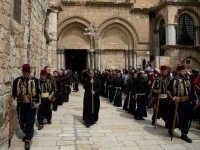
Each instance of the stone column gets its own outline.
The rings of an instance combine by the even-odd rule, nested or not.
[[[87,68],[90,68],[90,50],[87,50]]]
[[[125,68],[128,68],[129,59],[128,54],[129,53],[128,50],[126,50],[124,51],[125,55]]]
[[[62,50],[57,50],[57,69],[59,70],[63,67],[61,66],[62,64],[62,60],[61,62],[62,57],[61,59],[62,54]]]
[[[94,51],[90,51],[90,63],[91,69],[94,69],[95,64],[95,60]]]
[[[156,65],[155,63],[157,69],[158,67],[159,69],[160,63],[160,50],[159,37],[159,30],[157,30],[154,32],[155,38],[155,61]]]
[[[95,58],[94,56],[95,60],[95,69],[99,69],[100,71],[100,50],[99,49],[95,50],[95,54],[94,52]]]
[[[66,69],[65,66],[65,58],[64,54],[65,50],[62,50],[61,57],[61,65],[62,69]]]
[[[133,50],[129,50],[129,66],[133,66],[133,61],[132,59],[133,55],[132,57],[133,53]]]
[[[134,52],[133,55],[133,67],[136,68],[137,68],[137,52]]]
[[[196,40],[195,43],[196,41],[196,46],[199,46],[200,44],[200,26],[198,26],[194,29],[196,29],[195,33],[196,31]]]
[[[175,24],[168,24],[165,26],[166,38],[166,45],[176,45],[176,35]]]
[[[101,48],[100,53],[100,65],[99,63],[100,67],[100,71],[101,70],[105,69],[103,67],[103,63],[102,58],[104,49],[103,51]]]
[[[49,36],[51,40],[51,41],[48,46],[48,63],[52,68],[56,68],[56,66],[59,66],[55,63],[57,62],[57,58],[55,54],[56,54],[57,48],[57,30],[58,10],[57,8],[51,8],[51,14],[50,12],[48,19],[49,17],[49,25],[48,30]]]

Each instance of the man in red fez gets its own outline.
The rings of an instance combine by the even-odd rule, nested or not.
[[[178,127],[181,131],[182,135],[181,134],[181,139],[189,143],[192,143],[192,141],[187,135],[190,127],[193,114],[192,112],[191,95],[191,86],[190,82],[187,77],[187,70],[185,66],[184,65],[181,65],[177,66],[177,75],[173,78],[170,81],[168,88],[170,99],[171,99],[169,109],[169,117],[167,121],[166,127],[168,127],[170,136],[173,137],[173,132],[174,128]],[[174,119],[175,111],[175,106],[178,105],[177,116],[175,116],[179,119]],[[175,127],[173,127],[173,122],[175,121],[177,122]]]
[[[157,119],[161,118],[166,122],[168,114],[169,105],[169,98],[167,94],[167,89],[169,82],[171,78],[171,75],[170,77],[169,72],[167,66],[161,66],[160,69],[160,74],[154,81],[152,87],[152,94],[154,98],[153,107],[154,112],[152,118],[152,125],[156,126],[157,124]]]
[[[30,75],[31,71],[30,66],[29,64],[26,64],[22,65],[22,76],[18,77],[13,81],[12,94],[13,99],[16,99],[17,101],[17,112],[19,120],[19,123],[22,130],[25,135],[23,139],[25,143],[25,149],[30,149],[30,142],[33,136],[34,132],[34,125],[35,121],[36,109],[39,104],[39,83],[37,78],[33,77]]]
[[[48,125],[49,124],[51,124],[52,115],[52,111],[51,109],[52,103],[55,99],[54,98],[54,93],[55,89],[52,83],[48,78],[47,80],[47,73],[46,69],[42,69],[40,73],[40,80],[39,82],[41,94],[41,103],[39,107],[37,115],[38,125],[38,130],[39,130],[43,129],[44,125],[44,120],[46,117]]]

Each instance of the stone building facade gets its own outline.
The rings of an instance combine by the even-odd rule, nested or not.
[[[52,54],[48,52],[48,49],[51,49],[51,44],[47,45],[48,39],[48,32],[44,32],[48,29],[48,19],[49,12],[47,11],[49,7],[49,0],[1,0],[0,3],[0,143],[6,140],[8,132],[8,118],[7,114],[8,102],[8,98],[10,94],[11,81],[17,76],[21,75],[21,68],[22,64],[26,63],[30,63],[32,67],[32,75],[37,76],[41,68],[48,64],[48,57],[51,57]]]
[[[57,58],[58,64],[57,68],[73,68],[74,64],[70,64],[69,60],[72,61],[69,57],[82,57],[76,60],[84,59],[86,64],[85,67],[94,68],[102,70],[108,68],[128,68],[128,66],[141,67],[141,57],[151,61],[156,68],[163,64],[169,65],[173,67],[178,63],[182,63],[187,64],[189,68],[195,67],[199,67],[200,62],[198,61],[197,54],[199,54],[199,19],[200,15],[199,10],[200,5],[198,0],[108,0],[58,0],[53,4],[58,8],[57,15],[57,22],[54,24],[57,25]],[[180,18],[186,18],[186,24],[188,24],[186,34],[195,41],[193,44],[185,44],[176,42],[180,36],[182,27]],[[98,30],[92,37],[85,34],[86,33],[85,29],[90,28],[91,24]],[[85,55],[79,56],[80,51],[85,51]],[[77,54],[73,55],[70,51],[77,51]],[[65,54],[69,52],[69,56]],[[191,25],[193,21],[193,27]]]
[[[76,70],[81,70],[87,68],[94,68],[102,70],[108,68],[118,69],[131,67],[141,67],[141,59],[151,60],[156,68],[164,64],[174,67],[179,63],[185,63],[189,68],[200,67],[199,55],[200,51],[200,0],[0,0],[0,134],[0,142],[7,138],[7,102],[10,91],[10,87],[12,79],[21,74],[21,65],[24,63],[30,63],[32,67],[32,74],[37,76],[41,68],[46,65],[50,65],[54,69],[68,68]]]

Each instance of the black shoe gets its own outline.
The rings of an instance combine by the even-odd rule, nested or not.
[[[192,143],[192,140],[186,135],[182,134],[181,137],[181,139],[189,143]]]
[[[85,125],[87,129],[88,128],[92,125],[90,124],[87,124]]]
[[[47,124],[51,124],[51,121],[48,121]]]
[[[31,141],[27,140],[25,142],[25,150],[30,150],[30,142]]]
[[[38,130],[41,130],[45,127],[43,125],[39,125],[38,128]]]
[[[152,120],[152,126],[156,125],[155,124],[155,120]]]
[[[171,138],[173,135],[172,129],[171,131],[169,128],[168,133]]]

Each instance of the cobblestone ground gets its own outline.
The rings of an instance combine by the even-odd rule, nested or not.
[[[167,130],[163,126],[163,122],[160,120],[158,121],[159,125],[155,130],[151,123],[151,112],[149,112],[147,120],[141,121],[136,121],[133,116],[128,114],[121,109],[123,108],[116,108],[105,99],[101,98],[100,118],[98,123],[89,128],[85,128],[85,127],[82,123],[82,116],[83,90],[81,86],[80,88],[81,90],[77,93],[72,92],[70,96],[70,101],[59,108],[57,112],[53,112],[53,117],[51,125],[45,125],[43,130],[38,131],[35,125],[35,135],[32,143],[31,150],[113,150],[139,150],[137,149],[146,150],[159,150],[163,149],[168,150],[173,150],[177,149],[181,150],[190,149],[195,150],[199,149],[200,145],[200,131],[192,127],[190,131],[189,136],[193,139],[193,143],[189,144],[179,139],[180,135],[179,130],[175,130],[176,132],[176,137],[171,142],[168,136]],[[23,142],[19,138],[20,134],[18,132],[12,141],[11,150],[23,150]]]

